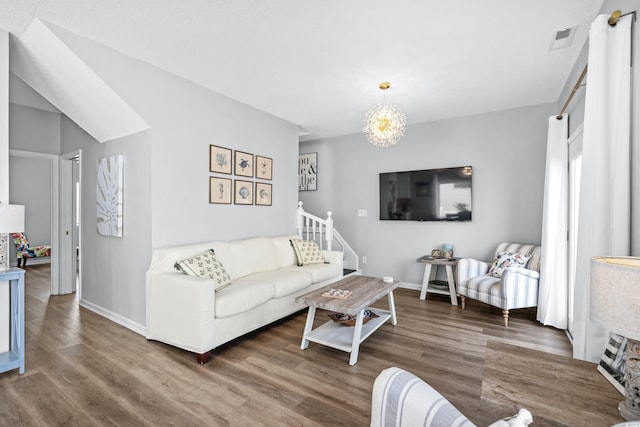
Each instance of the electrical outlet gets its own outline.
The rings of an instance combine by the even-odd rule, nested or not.
[[[366,209],[359,209],[358,212],[358,216],[361,217],[365,217],[369,214],[368,213]]]
[[[362,256],[362,264],[367,264],[367,256]]]

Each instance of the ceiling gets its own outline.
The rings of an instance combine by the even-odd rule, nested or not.
[[[393,84],[385,97],[404,111],[410,124],[557,101],[588,35],[588,28],[602,6],[604,0],[460,0],[438,1],[411,0],[161,0],[0,0],[0,27],[20,36],[35,17],[110,47],[298,125],[302,141],[360,132],[364,115],[371,106],[383,100],[378,82],[389,81]],[[576,26],[571,45],[552,51],[551,44],[557,30]]]

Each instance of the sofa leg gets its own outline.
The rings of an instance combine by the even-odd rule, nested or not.
[[[19,258],[17,260],[17,266],[18,268],[22,266],[21,265],[22,260],[23,259]]]
[[[466,297],[462,295],[461,296],[461,306],[462,310],[464,310],[466,305]]]
[[[508,323],[509,311],[507,310],[502,310],[502,313],[504,321],[504,326],[507,327],[508,327]]]
[[[207,352],[200,354],[196,353],[196,359],[198,363],[202,365],[206,363],[210,360],[211,356],[211,351],[207,351]]]

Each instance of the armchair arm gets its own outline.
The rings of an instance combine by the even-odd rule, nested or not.
[[[146,281],[146,338],[155,339],[197,353],[203,353],[212,349],[213,338],[211,335],[214,328],[211,326],[215,320],[215,287],[213,279],[196,277],[176,272],[172,273],[147,274]]]
[[[374,383],[372,394],[371,427],[393,426],[402,427],[419,425],[427,427],[476,427],[463,414],[430,385],[408,371],[396,367],[392,367],[384,370],[379,374]]]
[[[342,268],[344,262],[343,257],[343,251],[323,250],[323,254],[325,261],[331,264],[336,264]]]
[[[501,292],[506,302],[506,309],[530,307],[537,306],[538,298],[538,288],[540,273],[536,271],[520,267],[507,267],[503,273],[501,283]]]
[[[490,263],[485,262],[478,260],[470,258],[463,258],[458,261],[456,268],[457,277],[456,278],[456,283],[460,284],[464,284],[468,279],[486,274],[489,271]]]

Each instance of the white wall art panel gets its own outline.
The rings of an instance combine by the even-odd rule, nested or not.
[[[122,237],[123,209],[123,164],[124,160],[122,154],[103,158],[98,162],[96,188],[97,209],[97,229],[99,234],[107,236]]]

